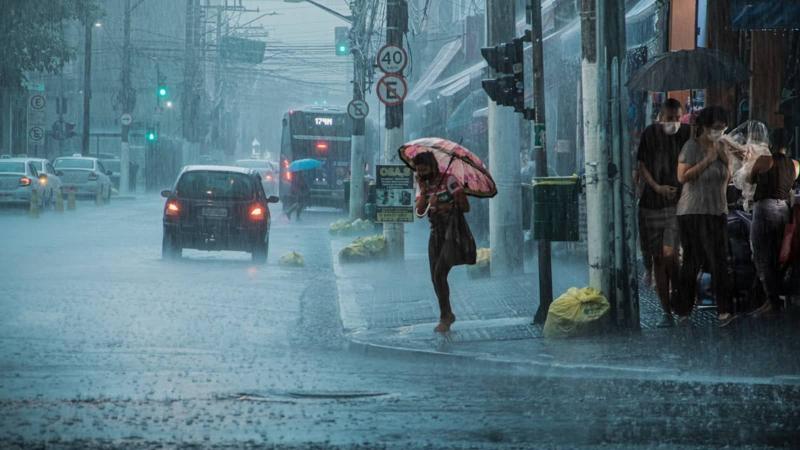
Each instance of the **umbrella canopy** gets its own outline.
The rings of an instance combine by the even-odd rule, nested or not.
[[[398,149],[399,155],[406,165],[415,170],[413,159],[418,153],[431,152],[436,159],[441,173],[456,177],[463,186],[466,194],[478,197],[492,197],[496,195],[497,191],[495,183],[484,163],[480,159],[467,149],[451,141],[440,138],[422,138],[406,143]]]
[[[322,162],[314,159],[300,159],[294,161],[289,165],[288,170],[291,172],[297,172],[302,171],[313,170],[318,168],[322,166]]]
[[[656,92],[665,92],[679,90],[729,86],[749,79],[749,73],[745,66],[737,59],[719,50],[703,48],[698,48],[693,50],[683,50],[663,53],[655,57],[633,74],[627,84],[628,88]]]

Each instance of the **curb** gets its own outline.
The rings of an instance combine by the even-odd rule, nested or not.
[[[714,385],[732,384],[778,386],[800,386],[800,376],[792,375],[779,375],[767,377],[714,376],[693,374],[678,369],[654,367],[615,367],[610,365],[561,363],[534,359],[506,359],[489,354],[477,353],[455,353],[385,344],[364,339],[359,335],[368,334],[366,322],[361,314],[361,309],[355,300],[354,290],[343,274],[337,258],[336,245],[331,241],[331,254],[337,292],[337,304],[344,335],[348,342],[348,350],[359,351],[366,355],[424,358],[435,361],[464,362],[479,362],[517,370],[524,370],[531,375],[550,377],[614,379],[625,379],[658,382],[692,383]]]

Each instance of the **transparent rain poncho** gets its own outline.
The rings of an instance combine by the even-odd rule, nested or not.
[[[763,155],[770,155],[768,132],[767,126],[762,122],[750,120],[743,123],[724,136],[724,141],[729,145],[736,157],[732,159],[731,170],[733,174],[732,181],[736,188],[742,191],[743,208],[747,211],[751,210],[752,202],[756,186],[748,181],[748,177],[756,160]]]

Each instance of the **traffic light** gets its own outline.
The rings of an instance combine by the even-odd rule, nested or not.
[[[338,56],[348,56],[351,52],[350,48],[349,31],[349,27],[335,27],[335,54]]]
[[[167,99],[169,95],[169,91],[166,80],[166,77],[158,69],[157,74],[157,83],[156,94],[159,107],[162,101]]]
[[[503,43],[493,47],[487,47],[481,48],[481,54],[488,64],[496,73],[496,78],[482,79],[482,85],[488,96],[499,105],[510,106],[517,112],[525,112],[524,93],[523,47],[525,38],[516,38],[508,43]]]
[[[156,129],[151,127],[146,130],[145,134],[145,138],[148,143],[155,143],[158,139],[158,133]]]

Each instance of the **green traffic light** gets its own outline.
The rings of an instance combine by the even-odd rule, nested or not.
[[[345,44],[341,44],[336,47],[336,54],[341,56],[345,56],[349,54],[349,51],[348,46],[344,45]]]
[[[157,137],[156,133],[153,131],[148,131],[146,135],[146,139],[149,141],[155,141]]]
[[[157,92],[159,97],[166,97],[167,93],[167,88],[165,87],[159,87]]]

